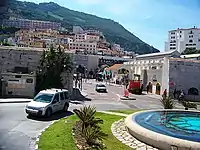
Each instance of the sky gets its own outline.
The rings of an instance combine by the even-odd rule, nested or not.
[[[26,1],[38,3],[45,2],[53,2],[57,3],[62,6],[66,7],[70,9],[96,15],[100,17],[108,18],[120,23],[128,30],[134,34],[142,40],[160,50],[160,51],[164,51],[165,40],[167,42],[168,31],[179,28],[188,28],[196,26],[196,27],[200,27],[200,0],[24,0]]]

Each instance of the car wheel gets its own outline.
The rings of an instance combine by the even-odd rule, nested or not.
[[[51,117],[52,113],[52,111],[49,107],[46,112],[46,117]]]
[[[69,107],[69,104],[65,104],[63,110],[65,112],[67,112]]]

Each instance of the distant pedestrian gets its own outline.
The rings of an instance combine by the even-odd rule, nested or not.
[[[147,95],[149,92],[149,83],[146,88],[147,90]]]
[[[176,96],[177,91],[175,87],[173,94],[175,100]]]
[[[75,83],[75,88],[77,88],[78,80],[76,78]]]
[[[165,89],[163,93],[163,97],[166,98],[167,96],[167,89]]]

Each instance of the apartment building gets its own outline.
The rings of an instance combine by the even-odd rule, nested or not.
[[[76,42],[69,43],[69,50],[74,51],[79,51],[77,50],[81,51],[79,50],[85,51],[90,54],[96,54],[97,52],[97,43],[95,42],[78,41],[74,41]]]
[[[25,29],[53,29],[57,30],[61,28],[61,23],[51,22],[47,21],[33,20],[23,19],[13,18],[11,19],[7,19],[3,20],[3,26],[9,27],[13,27]]]
[[[186,49],[188,48],[199,49],[200,49],[200,28],[193,27],[195,28],[182,29],[172,30],[168,32],[168,40],[169,41],[165,42],[165,51],[174,50],[176,50],[181,53]]]
[[[87,34],[83,33],[77,33],[79,34],[75,34],[74,39],[76,41],[85,41],[87,36]]]
[[[86,38],[87,41],[96,42],[98,42],[100,40],[100,36],[97,34],[91,33],[87,33]]]

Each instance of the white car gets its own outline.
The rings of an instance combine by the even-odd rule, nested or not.
[[[48,89],[46,90],[40,91],[34,98],[31,102],[28,103],[25,109],[26,113],[30,115],[36,115],[49,117],[54,113],[61,110],[67,111],[69,106],[69,95],[68,90],[62,89]]]
[[[96,87],[96,91],[99,92],[107,92],[106,86],[103,84],[97,84]]]

